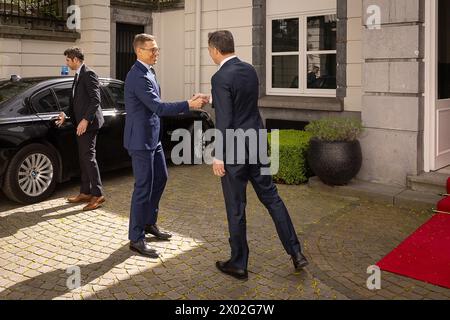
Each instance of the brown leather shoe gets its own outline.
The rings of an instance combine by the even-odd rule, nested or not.
[[[90,211],[95,210],[101,207],[101,206],[106,200],[104,196],[100,196],[102,197],[92,197],[91,201],[90,202],[87,206],[83,208],[83,211]]]
[[[78,204],[79,203],[87,203],[91,202],[92,198],[92,196],[91,195],[81,194],[75,197],[69,198],[67,200],[68,203]]]

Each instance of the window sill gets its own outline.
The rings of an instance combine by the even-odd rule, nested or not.
[[[334,111],[338,112],[343,111],[343,106],[340,99],[335,97],[308,97],[276,96],[264,96],[259,99],[258,105],[262,108],[274,108],[293,109],[306,110],[329,111]]]
[[[63,31],[41,30],[31,29],[23,27],[17,26],[10,26],[0,25],[0,38],[26,39],[40,40],[55,41],[70,42],[74,42],[81,37],[79,32],[69,31]]]

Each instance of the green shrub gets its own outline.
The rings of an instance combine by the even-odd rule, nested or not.
[[[337,141],[352,141],[356,140],[363,130],[363,127],[361,121],[356,119],[350,118],[324,118],[322,119],[313,121],[304,129],[308,132],[312,134],[312,136],[324,141],[328,141],[332,142]]]
[[[312,136],[310,133],[296,130],[280,130],[279,153],[279,172],[274,175],[274,181],[278,183],[282,183],[291,185],[295,185],[307,182],[311,172],[307,163],[307,152],[309,148],[309,142]],[[269,142],[273,136],[269,133]]]

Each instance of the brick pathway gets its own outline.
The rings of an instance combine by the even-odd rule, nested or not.
[[[227,259],[229,251],[226,218],[220,185],[207,166],[191,167],[171,167],[169,183],[161,206],[160,227],[175,234],[171,242],[150,241],[162,255],[161,259],[153,260],[134,255],[127,247],[128,215],[133,182],[131,171],[125,170],[106,175],[104,179],[108,201],[103,209],[87,213],[81,211],[82,206],[66,205],[64,198],[77,192],[77,182],[64,184],[51,200],[33,206],[21,206],[10,202],[0,195],[0,299],[418,299],[450,299],[450,290],[386,273],[382,273],[382,290],[372,291],[366,289],[367,267],[374,264],[432,215],[425,212],[413,212],[367,202],[352,198],[340,198],[314,192],[304,186],[279,186],[280,192],[288,207],[311,264],[305,272],[295,273],[291,262],[283,250],[271,219],[250,187],[248,197],[248,235],[250,251],[250,281],[241,282],[218,273],[214,265],[216,260]],[[80,267],[82,279],[80,288],[70,291],[66,284],[68,278],[67,269],[74,266]]]

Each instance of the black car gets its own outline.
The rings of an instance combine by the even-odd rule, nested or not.
[[[0,80],[0,185],[5,195],[13,201],[29,204],[43,201],[52,194],[57,183],[65,182],[80,174],[74,125],[69,120],[59,129],[54,122],[60,112],[68,112],[73,77],[45,78],[22,78],[14,76],[9,80]],[[119,80],[100,78],[101,88],[101,102],[105,123],[98,136],[97,145],[97,159],[101,170],[106,171],[131,166],[131,160],[123,145],[123,136],[126,112],[124,102],[124,83]],[[163,118],[162,125],[162,141],[168,158],[175,143],[171,141],[171,133],[179,127],[194,132],[194,121],[202,121],[203,132],[215,126],[208,112],[193,109],[188,115]],[[193,154],[199,154],[204,146],[192,142]]]

